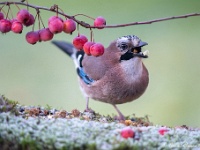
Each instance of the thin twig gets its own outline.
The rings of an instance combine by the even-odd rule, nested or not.
[[[167,21],[168,20],[179,19],[191,17],[196,16],[200,16],[200,13],[190,13],[192,14],[188,14],[177,16],[169,17],[156,19],[147,21],[139,22],[134,22],[126,24],[113,25],[109,25],[105,26],[105,28],[109,28],[122,27],[137,25],[150,24],[157,22]]]
[[[52,12],[52,11],[63,16],[73,20],[83,27],[88,28],[97,28],[97,27],[89,25],[89,24],[79,20],[74,17],[78,15],[81,15],[79,14],[72,16],[68,15],[63,12],[53,9],[45,7],[39,6],[34,5],[21,2],[0,2],[0,5],[11,4],[23,5],[29,7],[36,9],[38,9],[39,11],[39,9],[48,11]],[[200,16],[200,13],[190,13],[192,14],[188,14],[177,16],[169,17],[156,19],[147,21],[137,22],[133,22],[125,24],[109,25],[104,26],[104,28],[115,28],[131,26],[138,25],[150,24],[154,23],[159,22],[170,20],[186,18],[196,16]]]
[[[77,14],[72,17],[80,16],[83,16],[93,20],[95,20],[95,18],[89,16],[84,14]]]

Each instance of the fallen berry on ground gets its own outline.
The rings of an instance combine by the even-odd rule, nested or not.
[[[158,131],[160,135],[164,135],[165,133],[169,131],[167,128],[160,128]]]
[[[120,134],[121,134],[122,137],[126,139],[129,138],[133,138],[135,134],[133,130],[131,128],[127,127],[127,128],[122,129]]]

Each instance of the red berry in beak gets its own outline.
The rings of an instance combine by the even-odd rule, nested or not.
[[[9,20],[5,19],[1,19],[0,22],[0,30],[2,33],[6,33],[10,31],[11,29],[12,24],[11,23]]]
[[[65,33],[69,33],[72,34],[72,32],[76,30],[76,22],[75,24],[74,20],[70,19],[66,19],[68,20],[64,21],[63,25],[64,24],[63,30]]]
[[[90,50],[91,46],[95,44],[94,42],[86,42],[83,47],[84,52],[88,55],[91,55]]]
[[[22,23],[18,21],[14,21],[13,23],[12,21],[12,25],[11,30],[15,33],[22,33],[23,27]]]
[[[102,17],[100,16],[96,18],[94,22],[94,26],[98,28],[99,29],[103,29],[106,24],[106,20]]]
[[[39,32],[37,31],[30,31],[32,32],[28,32],[26,35],[26,39],[28,43],[33,44],[37,43],[39,40]]]
[[[52,32],[50,32],[49,28],[45,28],[39,31],[40,41],[48,41],[52,39],[54,35]]]
[[[103,55],[104,51],[104,47],[101,43],[97,43],[95,44],[90,47],[90,51],[91,55],[95,56],[96,57]]]
[[[84,35],[80,35],[76,37],[73,39],[73,44],[76,49],[81,50],[83,49],[84,44],[88,41],[87,37],[84,36]]]
[[[59,33],[63,31],[63,20],[60,18],[56,16],[53,16],[49,18],[48,23],[49,30],[54,34]]]

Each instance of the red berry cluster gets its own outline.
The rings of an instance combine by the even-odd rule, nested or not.
[[[89,42],[87,38],[88,37],[86,37],[83,35],[79,35],[73,39],[73,44],[76,49],[80,50],[84,50],[85,53],[90,56],[91,55],[97,57],[103,55],[104,51],[104,47],[101,43]]]
[[[41,18],[38,10],[37,13],[35,17],[26,9],[22,9],[17,13],[16,18],[12,19],[13,20],[8,19],[8,13],[5,18],[4,15],[1,11],[0,14],[0,32],[5,33],[12,31],[15,33],[22,33],[23,27],[25,26],[27,27],[33,25],[33,27],[32,31],[28,32],[26,35],[26,41],[31,44],[34,44],[38,42],[44,41],[48,41],[52,39],[55,33],[56,34],[61,33],[62,31],[68,34],[72,34],[76,29],[76,22],[72,19],[66,19],[65,21],[57,15],[53,16],[48,19],[48,28],[45,28],[43,24],[44,29],[40,29],[40,24]],[[83,35],[79,35],[73,39],[73,45],[79,50],[84,50],[84,51],[87,55],[91,55],[96,57],[99,56],[103,55],[104,51],[104,47],[101,43],[97,43],[88,41],[87,37]],[[99,29],[103,29],[106,24],[106,20],[102,17],[100,16],[95,19],[94,20],[94,26],[98,28]],[[35,31],[34,32],[34,28],[35,18],[39,17],[38,18],[39,24],[39,30]]]
[[[88,41],[87,37],[86,37],[83,35],[79,35],[73,39],[73,44],[76,49],[80,50],[84,50],[85,53],[90,56],[91,55],[97,57],[103,55],[105,47],[104,49],[104,47],[101,43],[97,43]],[[103,17],[99,16],[101,17],[97,17],[94,22],[94,26],[98,28],[98,29],[102,29],[104,28],[102,27],[106,25],[106,21]]]
[[[26,35],[26,39],[28,43],[33,44],[34,44],[39,41],[48,41],[52,39],[54,35],[54,34],[61,33],[63,30],[66,34],[67,33],[73,34],[71,33],[76,30],[76,24],[72,19],[68,19],[64,21],[59,17],[57,16],[53,16],[48,19],[48,28],[40,29],[42,30],[28,32]]]
[[[5,33],[10,32],[11,30],[15,33],[22,33],[23,27],[23,25],[27,27],[34,24],[34,19],[33,15],[29,13],[26,9],[21,9],[17,14],[16,18],[11,20],[10,20],[6,18],[4,18],[4,15],[1,11],[0,14],[0,32]]]

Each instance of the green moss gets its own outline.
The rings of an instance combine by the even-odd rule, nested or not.
[[[43,148],[38,144],[36,143],[38,142],[30,138],[30,136],[29,136],[25,138],[19,143],[19,149],[22,150],[40,150]]]
[[[151,123],[150,122],[148,116],[142,117],[136,117],[135,115],[127,117],[128,121],[127,123],[116,121],[110,116],[103,116],[97,113],[80,113],[80,117],[73,117],[72,113],[65,113],[66,117],[62,117],[65,111],[55,111],[56,117],[49,113],[45,116],[44,114],[40,116],[40,112],[46,112],[48,111],[39,106],[37,107],[21,106],[14,101],[10,101],[3,96],[0,96],[0,104],[1,108],[0,115],[0,146],[1,150],[5,150],[9,149],[16,150],[20,149],[21,150],[53,150],[51,149],[60,150],[125,150],[139,150],[148,148],[149,149],[169,149],[177,147],[175,146],[189,146],[193,148],[197,147],[200,141],[200,129],[193,130],[186,126],[178,128],[167,128],[168,132],[161,136],[158,131],[162,126],[145,126]],[[126,139],[121,136],[121,131],[125,128],[128,123],[131,129],[135,132],[135,137]],[[47,104],[49,111],[53,112],[56,110],[52,108]],[[16,117],[16,112],[19,112],[20,109],[22,113]],[[128,122],[134,123],[131,126]],[[187,147],[183,147],[182,149],[188,148]],[[135,124],[139,126],[134,126]]]
[[[15,114],[19,114],[18,113],[16,109],[16,105],[17,107],[18,102],[13,100],[10,100],[3,95],[0,95],[0,112],[11,112]]]

